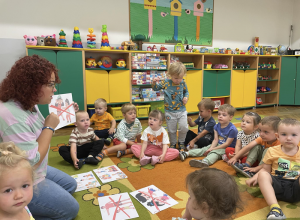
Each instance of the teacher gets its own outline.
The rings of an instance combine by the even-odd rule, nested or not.
[[[59,124],[59,117],[53,113],[44,118],[38,108],[37,104],[50,104],[53,94],[57,91],[55,87],[60,81],[56,67],[47,60],[36,55],[23,57],[14,64],[4,80],[0,83],[0,143],[3,142],[13,141],[18,147],[27,152],[28,158],[31,164],[35,169],[35,174],[33,198],[28,206],[33,216],[36,220],[43,219],[57,219],[61,220],[74,219],[77,215],[79,209],[79,205],[72,195],[76,189],[77,185],[76,181],[67,174],[59,170],[48,165],[48,153],[51,139],[54,132],[54,128]],[[78,110],[77,103],[74,110]]]

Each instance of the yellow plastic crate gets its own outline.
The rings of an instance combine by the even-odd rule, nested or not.
[[[115,120],[122,119],[123,119],[123,115],[121,111],[121,107],[114,107],[108,106],[108,112],[112,115]]]
[[[148,117],[150,107],[152,106],[150,105],[143,105],[139,106],[136,106],[137,110],[137,117]]]

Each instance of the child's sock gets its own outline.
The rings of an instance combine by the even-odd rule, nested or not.
[[[129,149],[125,149],[127,150],[119,151],[117,152],[117,156],[118,158],[124,155],[131,153],[131,150]]]
[[[270,206],[270,210],[273,210],[271,209],[275,207],[281,209],[279,205],[280,204],[273,204]],[[279,210],[275,209],[273,211],[280,213]]]
[[[107,149],[102,152],[106,157],[108,154],[108,150]]]
[[[99,153],[95,158],[100,162],[103,160],[104,154],[103,153]]]
[[[88,155],[88,157],[94,157],[92,155]]]

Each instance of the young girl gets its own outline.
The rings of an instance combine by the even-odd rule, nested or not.
[[[0,143],[0,219],[12,220],[15,219],[34,220],[27,206],[31,200],[33,196],[33,169],[27,159],[26,152],[21,150],[15,146],[13,142],[6,142],[4,143]]]
[[[242,119],[241,126],[242,131],[239,131],[237,135],[237,139],[235,148],[226,148],[225,153],[223,156],[223,160],[227,162],[227,161],[239,152],[240,150],[258,137],[259,137],[258,126],[261,120],[261,118],[257,113],[253,112],[247,112],[243,115]],[[240,159],[241,163],[245,163],[247,158],[248,153],[243,155]]]
[[[203,168],[189,174],[186,179],[186,183],[190,196],[186,205],[186,209],[184,214],[182,218],[187,220],[191,220],[192,218],[197,219],[213,220],[214,219],[228,219],[238,211],[236,210],[242,211],[241,201],[239,191],[237,185],[231,176],[225,172],[214,168]]]
[[[70,108],[67,108],[67,107],[71,104],[70,103],[68,99],[65,99],[66,107],[64,108],[66,108],[68,109],[66,110],[68,113],[66,113],[66,117],[67,123],[71,123],[71,118],[70,114],[67,114],[70,113]]]
[[[133,145],[131,148],[132,151],[137,158],[140,158],[140,164],[143,166],[151,162],[152,165],[155,165],[157,163],[162,163],[165,161],[170,161],[178,157],[179,151],[175,149],[168,148],[169,140],[168,135],[164,128],[162,127],[162,123],[164,119],[164,116],[162,112],[158,110],[150,111],[148,122],[149,126],[145,129],[141,138],[143,142],[142,146],[138,145]]]

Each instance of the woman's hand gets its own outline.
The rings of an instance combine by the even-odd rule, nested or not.
[[[73,103],[73,108],[74,106],[75,113],[79,111],[79,107],[77,103]]]
[[[45,120],[44,125],[46,127],[50,127],[54,129],[56,128],[60,121],[58,116],[54,113],[53,112],[47,116]]]

